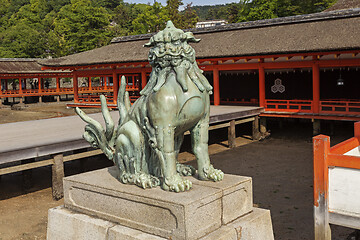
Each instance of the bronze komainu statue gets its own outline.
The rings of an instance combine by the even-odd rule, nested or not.
[[[97,122],[89,117],[80,109],[76,108],[77,113],[86,123],[84,137],[92,146],[101,148],[105,155],[114,162],[119,170],[119,180],[123,183],[135,184],[144,188],[153,187],[160,185],[165,190],[178,192],[188,190],[192,187],[192,183],[180,176],[194,175],[196,171],[193,167],[180,164],[177,159],[185,132],[189,129],[191,134],[192,148],[197,160],[199,179],[218,181],[222,180],[224,175],[221,170],[214,169],[210,162],[208,151],[208,132],[210,103],[209,96],[212,92],[212,88],[195,61],[195,51],[187,42],[198,42],[190,31],[186,33],[174,27],[170,20],[165,29],[153,36],[145,46],[150,48],[148,59],[153,69],[149,81],[141,93],[141,97],[131,106],[126,86],[125,77],[122,77],[117,101],[120,118],[116,128],[107,108],[105,96],[101,96],[102,110],[106,125],[106,130]]]

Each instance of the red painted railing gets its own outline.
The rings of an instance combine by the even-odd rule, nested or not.
[[[311,113],[313,108],[312,105],[312,101],[310,100],[282,100],[270,99],[266,99],[265,102],[265,107],[266,111],[287,112],[298,112]]]
[[[359,115],[360,113],[360,101],[358,100],[324,100],[320,101],[320,112],[323,113],[336,113],[340,114]]]
[[[360,218],[351,215],[347,215],[348,213],[333,211],[329,209],[329,170],[336,167],[346,169],[360,169],[360,156],[343,155],[351,150],[352,150],[360,145],[360,121],[354,124],[354,137],[349,139],[330,148],[330,137],[323,135],[319,135],[313,138],[314,182],[314,212],[315,234],[315,240],[331,240],[331,236],[330,223],[349,227],[353,227],[352,222],[359,222]],[[348,200],[344,197],[344,201]],[[345,188],[350,186],[344,186]]]

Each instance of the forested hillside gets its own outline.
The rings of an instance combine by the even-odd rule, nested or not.
[[[212,6],[208,5],[202,6],[193,6],[193,8],[196,12],[200,20],[201,21],[218,19],[222,19],[226,20],[230,23],[266,19],[296,15],[306,14],[320,12],[328,8],[334,4],[337,0],[240,0],[239,3],[235,3],[229,4]]]
[[[120,0],[0,0],[0,58],[31,57],[58,57],[88,50],[109,44],[112,37],[147,33],[158,31],[164,27],[167,20],[171,19],[178,28],[193,28],[198,20],[213,19],[225,19],[231,22],[238,22],[309,13],[321,11],[330,6],[336,0],[242,0],[238,3],[213,6],[185,6],[183,11],[178,10],[182,4],[182,0],[167,0],[167,5],[163,6],[156,2],[152,5],[142,4],[130,4]]]

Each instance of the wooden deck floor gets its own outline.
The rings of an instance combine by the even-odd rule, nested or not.
[[[31,121],[2,124],[0,126],[0,164],[21,160],[43,156],[89,147],[89,144],[81,137],[84,131],[85,123],[77,116],[72,116],[68,117],[56,118]],[[263,108],[257,107],[235,106],[211,106],[210,115],[210,124],[214,124],[226,121],[256,116],[263,112]],[[99,113],[89,115],[104,124],[101,113]],[[111,114],[115,122],[118,120],[118,112],[114,110]]]

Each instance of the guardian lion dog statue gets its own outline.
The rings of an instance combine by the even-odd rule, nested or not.
[[[168,21],[165,29],[152,36],[150,40],[145,46],[150,48],[148,59],[152,69],[148,83],[140,93],[141,97],[131,106],[124,76],[122,77],[117,102],[120,118],[116,128],[107,108],[105,96],[100,96],[103,116],[106,124],[105,130],[101,124],[88,116],[80,109],[76,107],[76,112],[87,124],[83,136],[92,146],[100,148],[109,159],[113,161],[119,170],[118,179],[123,183],[135,184],[143,188],[151,188],[161,185],[161,188],[168,191],[181,192],[188,190],[193,186],[190,180],[180,177],[193,175],[197,172],[193,167],[181,164],[177,160],[185,132],[189,130],[191,134],[192,150],[196,157],[198,168],[197,175],[200,180],[206,180],[219,181],[223,179],[224,173],[211,165],[208,152],[208,134],[210,103],[209,95],[212,94],[212,88],[195,61],[195,51],[187,42],[199,42],[190,31],[185,33],[182,30],[175,28],[172,22]]]

